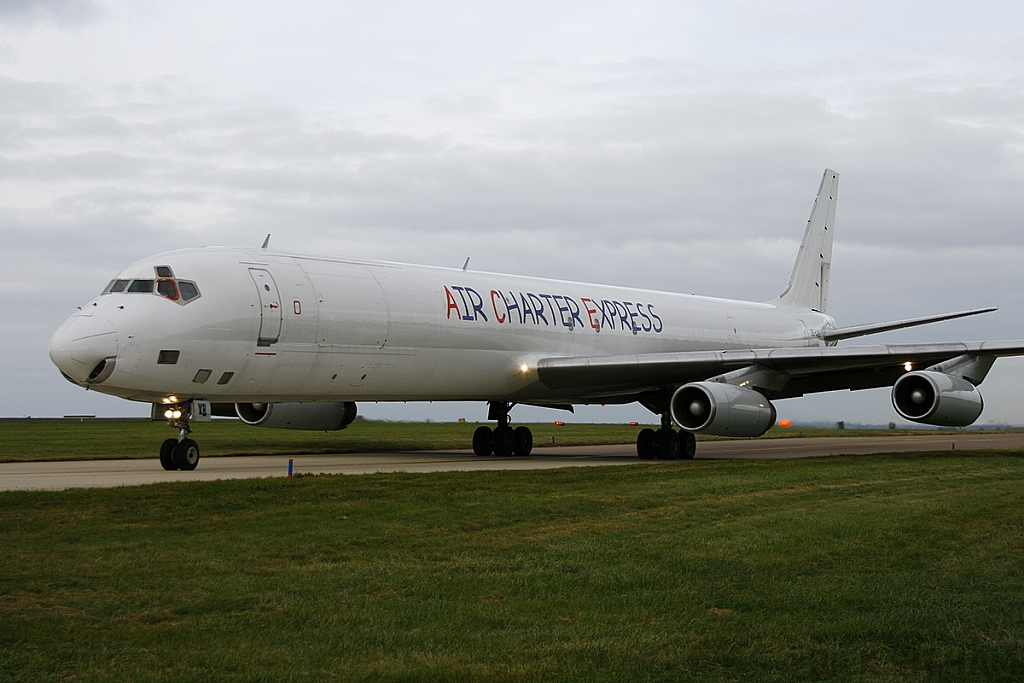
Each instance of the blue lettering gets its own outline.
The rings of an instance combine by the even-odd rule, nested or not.
[[[469,305],[466,302],[466,300],[463,287],[455,286],[453,284],[452,289],[458,291],[463,302],[463,308],[466,312],[466,314],[462,316],[462,320],[466,320],[468,321],[475,319],[469,315],[470,309]]]
[[[473,289],[468,287],[464,289],[468,293],[473,304],[473,319],[478,321],[478,314],[483,317],[484,322],[489,321],[483,310],[483,300],[479,293]]]
[[[628,312],[626,308],[622,303],[617,301],[613,301],[614,309],[617,313],[622,325],[622,329],[625,330],[629,324],[627,316],[628,316]]]
[[[653,326],[650,318],[644,311],[643,304],[637,304],[637,310],[642,318],[646,321],[646,325],[641,328],[645,332],[650,332]]]
[[[648,303],[647,307],[653,319],[657,320],[657,324],[654,328],[654,333],[659,333],[662,331],[663,327],[662,321],[658,315],[654,313],[653,309],[653,305],[649,304]]]
[[[511,311],[513,308],[517,310],[517,313],[519,317],[520,324],[524,323],[523,317],[523,313],[520,307],[516,302],[515,295],[510,291],[509,293],[512,299],[511,305],[505,298],[503,292],[501,295],[505,303],[508,314],[509,320],[511,320]]]
[[[554,324],[555,320],[555,310],[552,304],[552,296],[545,294],[541,294],[540,297],[547,300],[548,308],[551,313],[551,323]]]
[[[571,308],[571,313],[570,324],[574,327],[576,326],[573,320],[573,318],[578,325],[582,330],[584,326],[580,317],[580,309],[573,298],[569,297],[564,297],[565,302]]]
[[[544,306],[542,301],[537,296],[532,293],[526,292],[534,308],[534,313],[538,321],[543,319],[545,326],[549,324],[543,312]]]
[[[567,321],[564,314],[570,311],[568,307],[559,303],[559,299],[565,301],[565,297],[554,294],[552,298],[557,306],[562,325],[566,327],[573,327],[571,315]]]
[[[614,316],[615,312],[615,308],[610,300],[602,300],[600,305],[602,316],[602,321],[601,326],[604,326],[606,320],[610,329],[616,329]],[[610,313],[605,310],[609,309]]]
[[[635,319],[637,316],[636,312],[631,308],[634,304],[631,302],[624,302],[624,306],[627,310],[629,315],[630,323],[631,330],[635,333],[639,332],[640,327],[636,324]]]
[[[521,291],[520,293],[523,315],[523,319],[525,322],[525,317],[529,315],[533,323],[537,324],[534,312],[531,307],[527,300],[527,297]]]

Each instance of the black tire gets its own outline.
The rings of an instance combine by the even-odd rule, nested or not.
[[[492,429],[486,426],[480,426],[475,430],[472,443],[474,453],[478,456],[485,457],[491,455],[492,451]]]
[[[200,452],[198,444],[193,439],[185,439],[179,442],[174,452],[174,459],[180,470],[189,471],[195,470],[199,462],[200,456]]]
[[[514,429],[514,455],[517,457],[528,457],[532,451],[533,445],[533,439],[532,432],[527,426],[520,426]]]
[[[160,464],[164,470],[173,471],[179,469],[174,457],[174,453],[178,443],[177,438],[167,438],[162,444],[160,450]]]
[[[492,438],[492,448],[495,456],[502,457],[509,457],[513,455],[515,443],[515,437],[513,428],[507,427],[499,427],[494,430]]]
[[[684,430],[679,432],[680,450],[679,455],[680,459],[690,460],[694,458],[696,450],[696,441],[695,434]]]
[[[656,455],[655,447],[656,433],[653,429],[645,428],[638,433],[637,442],[637,453],[639,458],[647,460],[655,459]]]
[[[663,428],[658,430],[657,437],[657,458],[661,460],[675,460],[679,458],[679,438],[676,432],[670,428]]]

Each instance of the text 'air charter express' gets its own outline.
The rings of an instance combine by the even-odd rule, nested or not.
[[[627,330],[635,333],[661,333],[663,329],[662,319],[655,313],[653,305],[644,303],[547,294],[491,290],[487,299],[470,286],[445,286],[447,319],[457,318],[464,321],[529,324],[538,325],[589,328],[599,331],[603,328],[614,330]]]

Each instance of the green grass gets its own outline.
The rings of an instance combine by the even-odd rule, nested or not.
[[[479,423],[431,423],[358,420],[343,431],[326,432],[257,428],[246,425],[237,420],[216,420],[210,423],[194,423],[194,436],[199,442],[204,456],[276,454],[315,454],[471,448],[472,435]],[[134,458],[156,458],[161,441],[178,433],[162,422],[139,420],[91,420],[80,422],[0,422],[0,462]],[[532,425],[536,447],[551,445],[551,437],[555,436],[557,445],[590,445],[634,442],[640,427],[625,425],[566,424],[562,426],[546,423]]]
[[[157,681],[535,681],[1020,681],[1024,668],[1024,454],[959,452],[781,461],[656,463],[643,467],[574,468],[542,471],[330,476],[153,485],[120,489],[0,493],[0,681]]]
[[[210,423],[196,423],[194,436],[199,442],[204,456],[276,454],[318,454],[471,448],[472,434],[480,423],[435,423],[358,420],[344,430],[335,432],[315,432],[251,427],[236,420],[216,420]],[[155,458],[162,440],[177,434],[166,423],[141,420],[87,420],[82,422],[70,421],[0,422],[0,462],[140,458]],[[643,426],[568,423],[558,426],[550,422],[531,424],[536,448],[551,446],[553,436],[559,446],[633,443]],[[797,427],[786,429],[774,427],[763,438],[830,436],[903,435],[904,430],[843,430]],[[910,433],[937,433],[933,429]],[[719,438],[699,436],[700,440]]]

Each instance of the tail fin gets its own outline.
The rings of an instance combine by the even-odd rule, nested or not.
[[[827,307],[829,278],[839,174],[831,169],[826,169],[811,213],[788,286],[774,303],[825,312]]]

